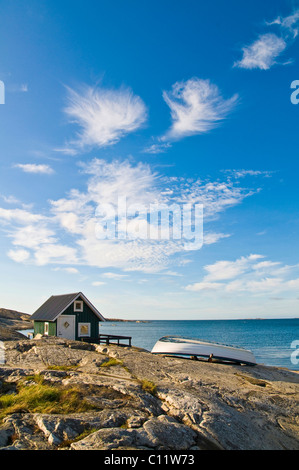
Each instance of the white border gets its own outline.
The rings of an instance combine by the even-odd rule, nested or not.
[[[81,322],[79,323],[78,324],[78,337],[90,337],[91,335],[91,324],[87,322]],[[81,326],[88,326],[88,333],[86,334],[81,334],[80,332]]]
[[[82,314],[83,310],[83,301],[81,300],[75,300],[74,303],[74,312],[81,312]],[[80,308],[76,308],[76,304],[79,304],[80,302]]]
[[[5,347],[4,342],[0,341],[0,365],[4,365],[5,363]]]

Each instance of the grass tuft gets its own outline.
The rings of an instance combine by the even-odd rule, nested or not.
[[[111,358],[107,361],[103,362],[100,366],[101,367],[109,367],[118,365],[122,365],[122,361],[120,361],[114,358]]]
[[[157,392],[157,388],[155,384],[151,381],[146,380],[142,380],[141,383],[142,390],[143,390],[148,393],[149,393],[154,396],[156,396]]]
[[[88,403],[82,398],[82,394],[79,389],[75,387],[69,388],[64,388],[60,386],[55,386],[45,383],[42,377],[38,376],[32,376],[31,379],[37,383],[26,385],[26,381],[19,384],[15,393],[5,393],[0,395],[0,420],[9,414],[26,412],[28,413],[65,414],[77,412],[84,412],[95,408],[94,406]],[[28,376],[26,380],[30,378]]]

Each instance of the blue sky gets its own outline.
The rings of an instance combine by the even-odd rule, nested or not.
[[[299,297],[298,139],[299,107],[291,103],[291,83],[299,78],[299,1],[208,2],[197,1],[84,1],[0,0],[1,17],[0,44],[0,80],[5,84],[5,104],[0,106],[0,214],[1,306],[31,313],[50,295],[81,291],[108,317],[160,319],[275,318],[298,316]],[[96,210],[100,203],[115,205],[118,197],[126,197],[131,204],[172,203],[204,204],[204,246],[188,250],[173,240],[99,240],[95,235]]]

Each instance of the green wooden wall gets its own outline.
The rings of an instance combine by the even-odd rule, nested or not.
[[[99,319],[93,312],[87,304],[83,300],[83,312],[74,312],[74,302],[63,312],[63,315],[72,315],[76,317],[75,340],[82,340],[78,335],[78,323],[90,323],[90,338],[97,339],[99,332]],[[34,321],[34,335],[39,334],[44,334],[45,322],[43,321]],[[57,332],[56,325],[56,321],[54,322],[49,322],[49,336],[56,336]],[[78,298],[77,301],[83,299]]]
[[[82,339],[78,337],[78,323],[90,323],[91,325],[90,331],[91,337],[92,338],[98,338],[99,330],[99,319],[93,312],[87,304],[83,301],[83,312],[74,312],[74,303],[66,309],[63,313],[63,315],[75,315],[76,317],[76,340],[80,340]],[[77,301],[82,300],[84,299],[79,298],[78,297]]]
[[[38,321],[34,321],[34,335],[38,334],[42,334],[43,336],[45,329],[45,323],[47,322]],[[56,336],[56,322],[48,322],[49,324],[49,336]]]

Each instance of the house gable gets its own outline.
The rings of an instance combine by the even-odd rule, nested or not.
[[[43,334],[53,336],[66,337],[70,339],[81,340],[84,338],[91,340],[97,341],[99,333],[99,322],[106,321],[105,319],[89,300],[85,297],[83,293],[68,294],[59,296],[53,296],[48,299],[31,317],[34,322],[34,334]]]
[[[82,292],[78,292],[80,293],[62,295],[60,296],[53,296],[48,299],[31,317],[32,320],[37,321],[46,321],[55,322],[59,316],[63,314],[69,307],[73,305],[76,300],[81,300],[84,304],[88,305],[90,309],[93,313],[98,319],[98,321],[105,321],[105,318],[101,314],[85,296]]]

